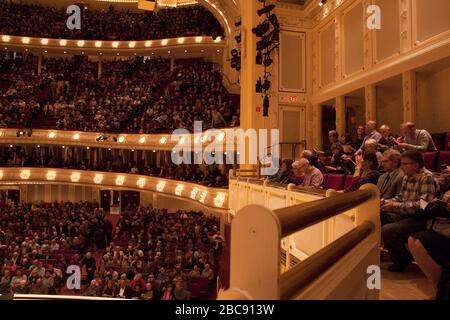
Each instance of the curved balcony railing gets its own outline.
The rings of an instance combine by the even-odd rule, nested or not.
[[[15,168],[0,168],[0,185],[46,184],[60,184],[103,187],[124,190],[145,191],[159,193],[169,196],[189,201],[193,201],[208,208],[217,209],[228,209],[228,190],[208,187],[186,182],[148,176],[132,174],[91,171],[61,169],[45,168]]]
[[[0,35],[0,42],[3,47],[30,49],[38,49],[45,52],[45,50],[58,51],[67,51],[80,53],[99,52],[106,54],[132,54],[136,53],[140,55],[144,55],[153,51],[170,49],[175,48],[187,48],[195,46],[211,47],[210,46],[224,47],[226,40],[220,37],[214,39],[209,36],[204,36],[182,37],[166,39],[136,41],[132,40],[128,41],[82,40],[84,39],[59,39],[35,37],[4,35]]]
[[[75,131],[49,130],[33,129],[30,137],[25,129],[24,135],[18,134],[21,129],[0,129],[0,143],[16,145],[20,144],[45,145],[97,147],[104,148],[138,150],[154,150],[169,151],[178,145],[188,145],[189,143],[193,145],[196,139],[201,139],[202,144],[206,146],[213,142],[215,138],[205,133],[199,138],[193,134],[187,135],[174,135],[174,142],[171,138],[171,134],[140,134],[118,133],[108,133]],[[225,145],[227,132],[239,128],[232,128],[228,129],[221,129],[218,137]]]

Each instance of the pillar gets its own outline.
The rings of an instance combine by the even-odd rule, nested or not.
[[[415,71],[411,70],[403,73],[403,121],[405,122],[409,121],[414,122],[416,121],[417,101],[417,84],[416,75]]]
[[[365,118],[366,122],[369,121],[377,121],[376,104],[376,85],[372,84],[365,87]]]
[[[338,96],[336,99],[336,131],[340,134],[338,135],[346,134],[346,113],[345,96]]]
[[[100,79],[102,75],[102,58],[100,55],[98,63],[98,79]]]
[[[40,54],[38,56],[38,67],[37,74],[40,75],[42,70],[42,66],[43,56],[44,55]]]

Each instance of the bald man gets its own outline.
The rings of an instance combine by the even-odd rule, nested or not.
[[[322,188],[323,176],[320,170],[316,168],[312,165],[310,163],[307,159],[303,158],[297,161],[292,164],[293,172],[296,177],[303,176],[303,180],[300,186],[307,188],[314,188],[318,189]]]
[[[365,126],[365,129],[366,135],[362,144],[360,148],[357,152],[358,154],[362,154],[363,151],[365,151],[365,142],[370,139],[374,139],[378,143],[382,137],[382,136],[377,130],[377,123],[374,121],[368,121]]]
[[[422,152],[429,152],[438,151],[431,136],[429,132],[425,130],[421,129],[416,129],[415,123],[409,122],[405,123],[401,124],[400,129],[402,136],[397,140],[398,144],[398,148],[403,151],[406,150],[414,150]]]

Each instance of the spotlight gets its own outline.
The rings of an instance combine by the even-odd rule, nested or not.
[[[265,91],[269,91],[271,87],[271,81],[269,79],[265,79],[263,84],[262,85],[262,89]]]
[[[273,62],[273,60],[270,56],[269,54],[264,60],[264,66],[267,67],[271,66]]]
[[[262,65],[263,61],[263,59],[262,52],[260,51],[257,52],[256,60],[256,64],[258,65]]]
[[[276,28],[279,28],[280,26],[277,16],[275,14],[271,14],[268,18],[268,19],[272,25]]]
[[[269,31],[270,27],[269,21],[267,20],[266,20],[260,24],[256,27],[252,29],[252,31],[257,37],[261,37]]]
[[[321,0],[318,5],[321,6],[322,6],[328,1],[326,0]]]
[[[231,52],[232,57],[237,57],[239,54],[238,50],[236,49],[232,49]]]
[[[240,44],[242,39],[241,34],[237,34],[239,35],[235,36],[235,39],[238,44]]]
[[[256,84],[256,93],[261,93],[263,92],[262,81],[260,77]]]
[[[241,23],[241,19],[239,19],[239,20],[234,23],[236,24],[234,24],[236,28],[240,27],[242,22]]]
[[[269,99],[267,95],[264,97],[263,104],[263,117],[268,117],[269,115],[268,116],[269,104],[270,106],[269,102]]]
[[[265,6],[261,9],[257,10],[257,12],[258,16],[262,16],[263,14],[267,14],[271,12],[275,7],[275,5],[273,4],[269,4],[271,5]]]

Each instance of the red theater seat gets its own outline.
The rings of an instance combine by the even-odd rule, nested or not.
[[[352,184],[354,180],[354,177],[351,175],[347,175],[345,178],[344,189],[345,189],[349,188]]]
[[[450,151],[442,151],[439,153],[439,157],[437,169],[438,172],[441,172],[444,166],[449,166],[450,164]]]
[[[333,189],[338,191],[343,189],[344,188],[345,180],[345,175],[341,174],[330,174],[328,177],[326,185],[326,189]]]
[[[323,178],[322,187],[323,189],[327,189],[327,183],[329,174],[323,174]]]
[[[435,172],[438,158],[438,152],[425,152],[424,155],[425,165],[427,169],[433,172]]]

